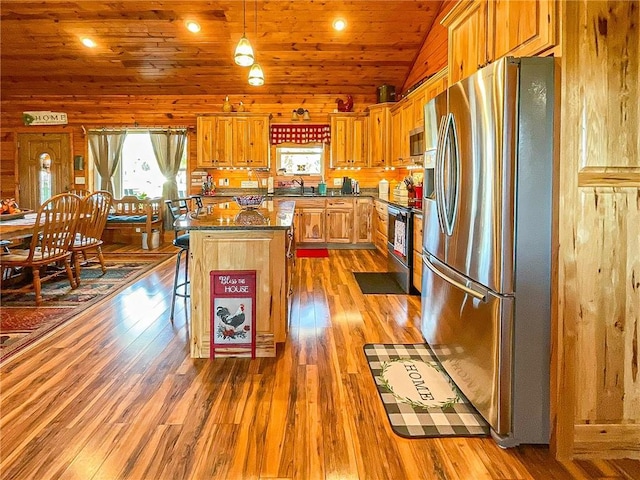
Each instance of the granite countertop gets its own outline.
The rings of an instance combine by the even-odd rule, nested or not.
[[[181,216],[174,222],[174,228],[178,230],[286,230],[292,227],[294,217],[295,201],[274,202],[270,200],[265,200],[259,209],[242,209],[233,201],[206,205],[197,215],[195,211]]]
[[[267,199],[280,198],[289,198],[293,199],[302,198],[306,199],[321,198],[371,198],[382,201],[388,204],[410,209],[414,214],[422,214],[422,208],[409,205],[408,200],[399,200],[392,197],[389,199],[383,199],[379,197],[377,188],[363,188],[359,195],[349,194],[344,194],[338,189],[329,189],[326,195],[320,195],[316,193],[309,193],[301,194],[299,188],[294,189],[278,189],[272,194],[267,194]],[[231,200],[234,196],[260,194],[259,190],[247,189],[220,189],[213,195],[203,197],[205,198],[223,200]]]

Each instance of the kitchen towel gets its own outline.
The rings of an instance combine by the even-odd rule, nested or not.
[[[398,255],[406,256],[406,224],[400,217],[396,217],[394,228],[394,250]]]

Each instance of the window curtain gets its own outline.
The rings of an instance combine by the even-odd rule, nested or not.
[[[270,128],[270,141],[272,145],[277,145],[283,143],[296,143],[300,144],[315,143],[331,143],[331,129],[329,124],[299,125],[301,124],[273,124]]]
[[[88,141],[93,157],[95,166],[100,176],[101,182],[100,189],[108,191],[115,196],[112,178],[122,158],[122,151],[127,131],[117,132],[89,132],[88,137]]]
[[[178,198],[178,190],[176,177],[183,157],[187,139],[187,130],[169,130],[160,132],[154,131],[150,132],[151,141],[156,159],[160,170],[166,180],[163,185],[163,199],[168,200]],[[171,229],[173,222],[167,211],[164,212],[164,223],[165,229]]]

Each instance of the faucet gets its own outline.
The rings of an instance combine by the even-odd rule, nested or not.
[[[294,178],[292,182],[300,185],[300,194],[303,195],[304,195],[304,181],[302,177],[300,177],[300,180]]]

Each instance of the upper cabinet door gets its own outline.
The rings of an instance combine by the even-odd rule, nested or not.
[[[441,22],[448,29],[449,41],[449,80],[451,84],[467,77],[490,62],[506,56],[536,56],[555,46],[557,41],[556,27],[556,0],[460,0]]]
[[[214,167],[213,159],[212,140],[214,130],[214,126],[215,119],[212,117],[197,117],[197,167]]]
[[[461,2],[446,16],[442,23],[449,28],[449,69],[450,83],[454,83],[470,75],[488,63],[487,12],[488,6],[486,0],[472,0]]]
[[[368,130],[367,116],[363,114],[341,114],[331,115],[331,165],[334,167],[367,167],[368,143]]]
[[[269,143],[269,119],[267,115],[263,117],[255,118],[251,118],[249,131],[248,146],[247,145],[249,163],[251,167],[258,168],[269,167],[269,161],[270,152]]]
[[[233,118],[233,132],[232,136],[233,140],[233,162],[234,166],[251,166],[250,160],[249,143],[251,137],[250,134],[250,129],[249,120],[243,116],[238,118]]]
[[[358,167],[366,167],[368,158],[367,154],[368,150],[368,116],[360,115],[352,120],[351,149],[351,156],[353,160],[352,165]]]
[[[351,166],[350,155],[347,144],[348,140],[350,119],[346,117],[331,116],[331,163],[333,167]]]
[[[397,105],[390,113],[390,126],[392,143],[390,149],[391,165],[396,166],[401,166],[403,161],[402,151],[403,149],[403,145],[408,142],[408,137],[405,142],[404,133],[402,127],[402,109],[400,105]]]
[[[551,0],[523,0],[515,1],[497,0],[488,3],[489,23],[492,27],[493,35],[489,35],[489,46],[493,59],[498,59],[506,55],[517,56],[532,56],[544,51],[556,44],[555,2]]]
[[[376,105],[369,107],[369,165],[372,167],[386,167],[389,161],[391,140],[389,106],[385,105]]]
[[[269,129],[270,115],[266,114],[225,115],[211,114],[212,115],[197,117],[197,167],[208,168],[236,166],[262,168],[269,166]]]
[[[231,118],[223,117],[215,117],[214,124],[214,128],[212,146],[213,144],[213,167],[221,167],[232,166],[233,154],[233,123]]]

